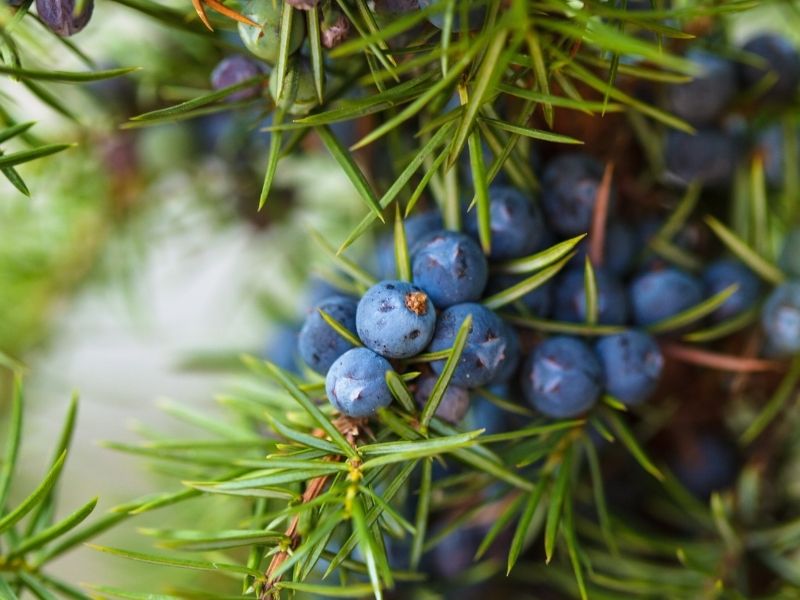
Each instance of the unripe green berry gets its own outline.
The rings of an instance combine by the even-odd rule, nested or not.
[[[312,70],[307,60],[303,59],[293,59],[288,64],[280,98],[277,97],[278,80],[274,71],[269,83],[269,90],[278,107],[282,108],[292,115],[306,115],[319,104],[316,92]]]
[[[243,7],[242,14],[260,25],[260,29],[244,23],[238,23],[239,35],[243,42],[250,52],[273,65],[277,61],[280,43],[281,16],[285,3],[281,0],[250,0]],[[301,46],[305,36],[305,21],[301,13],[295,10],[292,16],[291,38],[289,45],[289,53],[295,52]]]

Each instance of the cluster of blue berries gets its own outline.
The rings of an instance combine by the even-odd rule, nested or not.
[[[692,47],[685,56],[699,68],[701,74],[686,84],[668,86],[666,109],[698,129],[694,134],[670,130],[666,137],[664,151],[668,177],[681,184],[699,180],[710,188],[729,188],[737,166],[747,154],[744,150],[752,143],[757,152],[763,153],[768,180],[775,186],[780,185],[782,165],[776,159],[776,147],[781,145],[780,129],[771,123],[756,133],[755,140],[749,140],[742,126],[743,116],[755,108],[773,116],[796,99],[800,82],[800,54],[788,40],[776,34],[768,33],[752,37],[741,48],[742,60],[735,62],[709,50]]]
[[[423,238],[413,253],[414,283],[395,280],[384,280],[369,288],[358,301],[348,296],[332,296],[321,301],[305,320],[298,339],[299,357],[313,370],[326,376],[326,389],[328,397],[337,410],[350,417],[365,417],[390,404],[392,396],[386,381],[386,371],[400,369],[422,353],[443,351],[451,348],[465,319],[473,318],[461,358],[452,376],[451,383],[437,413],[440,417],[452,422],[459,422],[469,407],[468,389],[484,385],[513,372],[513,362],[518,360],[510,326],[492,311],[474,301],[480,298],[487,279],[487,262],[476,243],[466,235],[439,230]],[[415,396],[421,404],[425,402],[445,364],[444,359],[430,361],[431,372],[423,375],[415,386]],[[345,336],[330,324],[331,319],[347,330],[351,336]],[[354,347],[355,337],[364,347]]]

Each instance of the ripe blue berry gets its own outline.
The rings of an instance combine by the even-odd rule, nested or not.
[[[696,180],[709,187],[725,187],[731,184],[738,157],[736,139],[725,131],[714,129],[702,129],[693,134],[672,130],[667,133],[664,153],[668,177],[676,183],[684,186]]]
[[[705,286],[706,295],[710,297],[722,291],[731,285],[738,284],[738,289],[720,306],[710,315],[713,320],[719,322],[736,316],[754,306],[758,299],[760,290],[760,282],[757,276],[741,262],[731,259],[720,259],[707,266],[702,275]]]
[[[699,498],[706,499],[715,491],[727,488],[734,484],[738,471],[738,462],[735,446],[725,439],[716,434],[703,432],[695,435],[687,439],[677,450],[671,463],[672,469],[677,479],[691,492]]]
[[[258,62],[241,55],[232,55],[222,60],[212,71],[211,80],[212,87],[217,90],[229,87],[238,84],[262,74],[263,70]],[[260,86],[257,84],[250,88],[237,91],[226,97],[226,101],[234,102],[254,98],[259,94]]]
[[[264,357],[281,368],[290,372],[297,373],[298,369],[297,353],[299,332],[297,328],[289,325],[282,325],[277,327],[270,339],[264,351]]]
[[[603,370],[605,387],[608,393],[627,405],[636,405],[647,399],[657,387],[664,363],[663,357],[658,345],[650,335],[636,330],[629,330],[622,333],[605,337],[598,342],[595,349]]]
[[[775,351],[781,354],[792,354],[800,352],[800,282],[795,281],[779,285],[772,291],[762,309],[762,322],[770,347]]]
[[[779,125],[775,124],[759,132],[755,142],[755,153],[761,157],[763,163],[765,179],[769,185],[774,188],[779,188],[784,182],[785,166],[785,136],[783,128]]]
[[[604,239],[602,268],[608,273],[618,277],[623,277],[629,273],[637,252],[642,249],[637,246],[636,235],[630,225],[622,221],[614,220],[607,224]],[[576,255],[573,262],[577,265],[583,265],[589,246],[589,240],[585,239],[578,245]]]
[[[451,384],[449,384],[435,413],[435,416],[449,423],[454,424],[460,423],[468,411],[470,406],[470,395],[468,389]],[[424,376],[418,381],[414,395],[415,399],[417,403],[421,408],[426,404],[438,378],[431,376]]]
[[[550,226],[554,231],[564,236],[573,236],[588,232],[590,228],[597,194],[603,174],[603,166],[590,156],[579,154],[564,154],[553,159],[545,168],[542,179],[542,204]]]
[[[501,260],[521,257],[534,253],[540,246],[545,234],[545,227],[542,217],[534,204],[521,191],[509,186],[494,186],[489,190],[490,198],[491,249],[489,257],[494,260]],[[466,226],[470,235],[477,240],[478,234],[477,210],[473,210],[468,215]]]
[[[452,347],[459,329],[467,316],[471,315],[473,320],[462,355],[451,380],[451,384],[469,388],[481,386],[490,382],[502,368],[502,363],[506,356],[509,343],[505,337],[506,325],[494,312],[481,305],[472,303],[464,303],[452,306],[441,312],[437,320],[436,329],[428,350],[434,352],[448,349]],[[445,360],[433,361],[430,365],[438,375],[445,366]]]
[[[333,296],[321,302],[309,313],[301,329],[298,341],[298,348],[300,356],[307,365],[317,373],[325,374],[336,359],[349,349],[354,346],[341,336],[323,319],[318,310],[322,310],[354,334],[356,333],[356,316],[357,304],[354,299],[343,296]]]
[[[634,320],[637,325],[646,326],[664,320],[692,307],[703,300],[703,291],[701,283],[693,276],[677,268],[667,268],[662,270],[644,273],[636,278],[630,286],[630,300]]]
[[[702,50],[694,49],[687,53],[686,58],[702,70],[701,74],[688,83],[668,86],[668,108],[677,116],[695,125],[706,125],[718,119],[729,105],[737,90],[737,75],[735,67],[730,61]]]
[[[359,336],[364,344],[377,353],[390,358],[408,358],[422,352],[431,340],[436,324],[435,308],[426,293],[416,286],[402,281],[383,281],[370,288],[359,301],[356,316],[356,325]]]
[[[584,413],[595,404],[601,393],[602,370],[599,363],[589,347],[578,339],[558,335],[541,343],[530,356],[522,368],[522,387],[525,398],[540,412],[552,418],[570,418]]]
[[[455,3],[455,9],[453,14],[452,27],[453,32],[468,31],[478,29],[483,25],[486,12],[486,6],[480,6],[473,8],[469,8],[469,0]],[[444,25],[445,15],[444,11],[440,11],[428,16],[428,21],[438,29],[443,29]],[[437,3],[444,7],[446,3],[435,0],[418,0],[419,5],[422,9],[426,8],[432,4]]]
[[[552,303],[552,279],[548,281],[518,299],[521,304],[536,317],[545,318],[550,314]],[[490,277],[485,295],[490,296],[507,289],[521,282],[527,277],[526,275],[506,274],[495,274]]]
[[[488,263],[479,246],[468,236],[450,231],[441,231],[427,235],[418,242],[412,252],[412,269],[414,282],[427,292],[436,307],[440,309],[461,303],[479,299],[486,285],[488,277]]]
[[[418,0],[374,0],[374,13],[376,22],[381,29],[384,29],[403,16],[420,9]],[[415,26],[387,39],[386,41],[390,48],[402,48],[412,44],[422,31],[422,23]]]
[[[378,409],[387,407],[392,402],[392,395],[385,381],[385,373],[393,368],[386,359],[365,348],[354,348],[344,353],[331,365],[326,377],[326,392],[329,400],[338,411],[347,416],[355,418],[373,416]]]
[[[502,336],[507,342],[506,348],[504,352],[504,356],[501,362],[497,372],[491,382],[492,385],[502,384],[512,379],[516,373],[520,363],[522,351],[519,337],[515,329],[508,323],[500,319],[504,327],[504,332]]]
[[[569,270],[560,280],[556,286],[555,299],[555,316],[557,320],[569,322],[585,322],[587,317],[584,267]],[[598,322],[604,324],[618,325],[623,324],[627,321],[628,313],[628,304],[624,287],[616,278],[601,269],[594,269],[597,297],[597,312]]]
[[[441,215],[438,211],[434,210],[416,214],[404,220],[403,224],[406,238],[407,246],[410,252],[422,238],[431,233],[441,231],[443,224]],[[392,235],[386,235],[378,241],[377,253],[378,271],[379,276],[384,279],[390,279],[396,276],[396,263],[394,245],[394,239]]]
[[[790,101],[794,96],[800,83],[800,56],[797,51],[787,39],[773,34],[764,34],[753,38],[746,43],[743,48],[747,52],[754,55],[763,61],[762,65],[742,63],[740,71],[743,83],[748,89],[755,86],[770,74],[777,78],[774,84],[766,91],[762,97],[766,101],[774,103],[781,103]]]
[[[282,0],[250,0],[243,5],[241,13],[248,18],[260,25],[260,29],[244,23],[238,23],[238,29],[241,40],[251,53],[272,64],[276,64],[278,56],[280,43],[281,16],[284,4]],[[299,11],[294,11],[292,16],[291,35],[289,46],[289,53],[294,52],[300,48],[305,36],[305,20]]]
[[[470,430],[479,429],[485,429],[484,435],[490,435],[505,432],[511,429],[509,414],[490,401],[478,393],[472,398],[470,410],[466,417],[465,428]],[[501,384],[492,386],[489,389],[492,393],[502,398],[509,398],[509,393],[508,386]]]
[[[48,28],[60,36],[68,37],[81,31],[88,23],[92,15],[94,6],[94,0],[85,0],[79,13],[75,14],[75,0],[36,0],[36,6],[38,15]]]

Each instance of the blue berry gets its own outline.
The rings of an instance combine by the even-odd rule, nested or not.
[[[441,309],[460,303],[478,300],[486,285],[488,277],[488,263],[477,243],[468,236],[450,231],[440,231],[426,236],[415,245],[412,254],[412,269],[414,282],[427,292],[437,308]]]
[[[407,247],[411,251],[422,238],[431,233],[441,231],[443,224],[441,214],[435,210],[416,214],[403,221]],[[377,253],[378,270],[379,278],[390,279],[396,276],[396,263],[394,247],[394,239],[392,235],[385,235],[378,242]]]
[[[301,329],[298,340],[298,348],[300,356],[307,365],[317,373],[325,374],[337,358],[354,346],[337,333],[319,314],[318,309],[325,312],[355,335],[356,331],[356,316],[357,304],[354,299],[343,296],[333,296],[319,303],[308,315]]]
[[[737,75],[735,67],[730,61],[702,50],[694,49],[687,53],[686,58],[702,70],[701,74],[688,83],[668,86],[668,101],[670,112],[694,125],[708,124],[718,119],[729,105],[737,90]]]
[[[618,277],[622,277],[628,274],[634,261],[635,256],[640,249],[637,245],[636,235],[630,225],[622,221],[614,220],[607,224],[604,238],[602,267],[608,273]],[[574,263],[582,266],[589,247],[589,240],[585,239],[578,245]]]
[[[664,320],[692,307],[701,302],[703,298],[703,291],[701,283],[693,276],[677,268],[668,268],[661,270],[644,273],[636,278],[630,286],[630,301],[635,324],[645,326]]]
[[[700,433],[689,438],[683,445],[679,446],[671,463],[672,469],[676,477],[688,490],[701,499],[706,499],[715,491],[727,488],[734,484],[738,473],[738,460],[734,445],[718,435],[710,433]]]
[[[800,282],[794,281],[777,286],[768,297],[762,309],[762,322],[770,347],[775,351],[781,354],[792,354],[800,352]]]
[[[403,16],[420,9],[418,0],[374,0],[374,13],[376,22],[381,29],[384,29]],[[422,31],[422,24],[418,24],[386,40],[389,47],[394,49],[399,48],[403,48],[412,44]]]
[[[298,373],[298,368],[297,353],[299,332],[296,327],[287,325],[280,325],[270,337],[264,352],[264,357],[281,368],[289,372]]]
[[[494,260],[501,260],[521,257],[534,253],[544,239],[545,227],[541,215],[534,204],[519,190],[508,186],[495,186],[489,189],[490,199],[491,249],[489,257]],[[466,224],[469,234],[477,240],[479,235],[477,216],[477,208],[469,213]]]
[[[507,342],[507,344],[504,355],[497,372],[492,380],[491,385],[503,384],[513,378],[517,371],[521,358],[522,351],[519,337],[515,329],[508,323],[501,320],[504,327],[504,332],[502,336]]]
[[[479,29],[483,24],[486,12],[486,6],[480,6],[473,8],[469,8],[469,0],[456,2],[452,22],[452,32],[469,31]],[[443,29],[445,16],[444,8],[447,3],[437,0],[418,0],[419,6],[423,9],[435,3],[439,4],[443,9],[428,16],[428,21],[438,29]],[[466,15],[464,14],[465,6],[467,11]]]
[[[775,34],[762,34],[748,41],[743,48],[746,52],[754,55],[763,60],[764,66],[742,63],[740,72],[744,85],[749,89],[760,83],[769,73],[777,77],[776,81],[761,97],[768,102],[781,103],[791,101],[795,94],[800,83],[800,55],[788,40]]]
[[[474,176],[469,152],[463,152],[459,157],[459,168],[462,179],[467,187],[473,186],[473,182]],[[482,155],[487,172],[495,159],[495,155],[488,144],[482,140]],[[509,184],[509,179],[505,169],[501,168],[495,176],[492,183],[498,186],[504,186]],[[457,94],[454,95],[445,107],[443,111],[448,112],[461,107],[460,100]]]
[[[579,323],[585,322],[587,317],[584,267],[572,269],[561,277],[556,287],[555,298],[555,316],[557,320]],[[601,269],[594,269],[597,297],[597,312],[598,322],[602,324],[618,325],[623,324],[627,321],[628,311],[628,304],[624,288],[618,280]]]
[[[715,129],[702,129],[693,134],[672,130],[667,133],[664,153],[668,177],[678,184],[686,185],[696,180],[709,187],[725,187],[731,184],[738,158],[736,141],[733,136],[724,131]]]
[[[435,308],[426,293],[416,286],[402,281],[383,281],[370,288],[359,301],[356,316],[356,326],[359,336],[364,344],[377,353],[390,358],[408,358],[420,353],[424,350],[432,338],[436,322]]]
[[[75,14],[75,0],[36,0],[36,6],[38,15],[44,24],[56,34],[63,37],[69,37],[81,31],[88,23],[92,15],[94,6],[94,0],[85,0],[79,13]]]
[[[574,236],[590,231],[596,198],[603,174],[603,165],[589,156],[581,154],[564,154],[553,159],[545,168],[542,179],[542,204],[551,228],[562,236]]]
[[[787,274],[790,278],[800,278],[800,227],[792,230],[786,235],[781,253],[779,262],[780,266]]]
[[[509,341],[505,338],[506,325],[494,312],[481,305],[472,303],[464,303],[452,306],[441,312],[437,320],[436,329],[428,350],[432,352],[445,350],[452,347],[459,329],[467,316],[471,315],[473,320],[462,355],[451,380],[451,384],[468,388],[478,387],[490,383],[501,369],[503,361],[508,351]],[[445,360],[433,361],[430,365],[438,375],[444,369]]]
[[[627,405],[637,405],[652,395],[658,384],[665,361],[658,345],[650,335],[636,330],[629,330],[622,333],[604,337],[596,345],[595,349],[603,370],[605,387],[608,393]]]
[[[245,23],[238,23],[238,29],[241,40],[250,52],[271,64],[276,64],[280,46],[281,16],[284,4],[282,1],[275,2],[271,0],[249,0],[242,7],[241,14],[257,23],[261,27],[254,27]],[[305,37],[305,20],[299,11],[292,11],[291,35],[289,43],[289,52],[292,53],[299,49]]]
[[[435,413],[435,416],[449,423],[454,424],[460,423],[470,408],[470,395],[468,389],[451,384],[449,384]],[[422,376],[418,382],[414,394],[415,399],[417,403],[421,408],[426,404],[435,385],[437,378],[433,376]]]
[[[338,411],[347,416],[355,418],[373,416],[378,409],[387,407],[392,402],[392,395],[385,381],[386,372],[392,370],[390,363],[384,358],[365,348],[354,348],[344,353],[331,365],[326,377],[326,392],[329,400]]]
[[[521,304],[536,317],[545,318],[550,314],[552,303],[552,279],[548,281],[518,299]],[[491,276],[487,285],[486,296],[490,296],[507,289],[519,283],[528,277],[527,275],[505,274],[496,274]]]
[[[702,275],[705,286],[706,296],[710,297],[722,291],[733,284],[738,284],[738,289],[720,306],[710,315],[713,320],[719,322],[736,316],[754,306],[758,299],[760,290],[760,280],[749,268],[739,261],[730,259],[720,259],[707,266]]]
[[[211,76],[211,85],[216,90],[232,86],[261,75],[263,70],[258,62],[241,55],[232,55],[222,60],[213,70]],[[252,87],[232,93],[226,97],[226,101],[233,102],[255,98],[259,93],[261,87],[257,84]]]
[[[472,399],[470,411],[466,417],[466,421],[465,428],[469,430],[481,429],[485,430],[484,435],[490,435],[505,432],[511,430],[511,425],[508,413],[500,408],[496,405],[479,394],[477,394]],[[509,393],[508,386],[504,384],[491,386],[489,389],[492,393],[503,398],[509,398]]]
[[[755,147],[755,153],[759,155],[763,162],[764,172],[765,178],[770,187],[776,188],[780,187],[784,181],[785,166],[784,162],[785,158],[784,146],[785,140],[784,131],[782,127],[776,124],[769,127],[761,131],[756,138]]]
[[[540,412],[552,418],[568,418],[577,416],[587,411],[595,404],[601,393],[602,372],[599,362],[588,346],[578,339],[562,336],[550,338],[540,344],[530,356],[524,365],[522,371],[522,387],[525,398]]]

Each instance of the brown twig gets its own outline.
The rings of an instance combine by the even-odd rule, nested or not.
[[[600,185],[597,191],[589,240],[589,245],[588,254],[593,266],[602,266],[604,255],[604,243],[605,237],[612,178],[614,170],[614,163],[607,162]]]
[[[300,543],[300,536],[298,529],[300,518],[299,514],[294,516],[284,533],[287,542],[286,547],[275,554],[265,572],[263,581],[258,590],[258,600],[269,600],[276,597],[275,585],[280,579],[280,575],[276,576],[275,573],[283,563],[289,558],[290,554]],[[352,446],[355,446],[355,442],[358,437],[363,426],[363,420],[356,420],[345,417],[340,417],[334,421],[334,424]],[[301,498],[303,504],[310,502],[319,496],[323,491],[330,477],[328,474],[310,480]],[[332,462],[339,462],[343,457],[339,455],[330,455],[323,459]],[[313,432],[314,437],[322,438],[326,435],[322,429],[318,429]]]
[[[786,369],[786,363],[779,361],[750,358],[716,353],[675,343],[663,342],[660,347],[665,356],[695,365],[714,369],[741,373],[772,372],[779,372]]]

